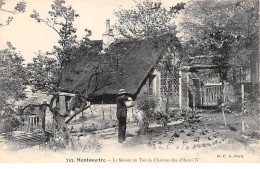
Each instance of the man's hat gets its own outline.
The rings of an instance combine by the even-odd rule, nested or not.
[[[128,94],[127,93],[124,89],[120,89],[118,95],[124,94]]]

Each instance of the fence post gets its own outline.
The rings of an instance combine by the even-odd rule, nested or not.
[[[241,95],[242,101],[241,99],[242,103],[242,114],[244,114],[244,84],[241,84]]]
[[[241,83],[241,95],[242,109],[242,115],[244,115],[244,84]],[[245,132],[244,121],[243,119],[242,121],[242,133],[244,133]]]
[[[111,103],[110,105],[110,120],[112,120],[112,116],[111,109]]]
[[[82,132],[84,136],[84,111],[82,111]]]
[[[103,102],[103,98],[102,101],[102,108],[103,120],[105,119],[104,114]]]
[[[182,73],[180,69],[179,74],[179,107],[182,112]]]

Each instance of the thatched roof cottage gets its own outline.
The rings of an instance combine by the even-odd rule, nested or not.
[[[103,40],[90,41],[87,48],[85,47],[80,48],[78,53],[74,60],[69,63],[63,78],[62,85],[63,91],[69,93],[80,93],[89,92],[92,96],[91,103],[115,103],[115,99],[119,89],[124,89],[137,99],[143,96],[157,97],[163,105],[166,96],[169,96],[170,106],[175,107],[186,107],[195,104],[195,100],[189,100],[194,93],[199,92],[199,80],[195,73],[190,73],[180,69],[180,66],[169,75],[166,75],[164,65],[166,61],[165,56],[172,55],[172,59],[170,62],[177,65],[182,56],[181,55],[181,48],[178,40],[175,35],[169,34],[144,38],[120,39],[115,39],[110,29],[109,20],[107,20],[106,32],[103,36]],[[107,75],[102,75],[94,80],[92,75],[95,74],[95,66],[98,64],[108,65],[104,70],[112,66],[114,72]],[[97,83],[100,87],[96,91],[92,93],[96,87]],[[173,48],[174,53],[170,52],[169,48]],[[112,81],[109,84],[105,85],[108,81]],[[200,104],[198,100],[196,104]]]

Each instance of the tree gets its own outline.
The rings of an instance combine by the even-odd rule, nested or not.
[[[174,23],[174,14],[175,10],[166,10],[165,8],[161,6],[161,2],[155,2],[147,0],[146,0],[139,2],[135,1],[135,8],[133,9],[121,9],[117,11],[114,13],[117,18],[117,22],[115,26],[115,27],[118,32],[120,37],[121,36],[127,38],[133,38],[144,37],[148,36],[161,35],[164,33],[176,33],[176,27]]]
[[[0,114],[1,118],[0,125],[0,132],[6,132],[13,131],[20,124],[18,120],[18,112],[14,110],[14,105],[15,101],[19,99],[24,97],[24,83],[26,83],[26,79],[24,75],[24,69],[22,64],[23,58],[20,53],[17,52],[15,47],[12,46],[11,42],[7,42],[8,47],[0,51],[0,74],[1,72],[0,79],[0,109],[1,113]],[[14,15],[24,12],[26,7],[26,2],[18,2],[13,10],[8,10],[4,8],[5,3],[4,0],[0,0],[0,12],[4,13],[8,13]],[[6,26],[10,24],[13,20],[13,16],[9,16],[5,22],[6,23],[0,23],[0,27]]]
[[[90,97],[97,91],[106,86],[111,82],[107,79],[105,83],[100,84],[98,79],[103,78],[108,78],[110,69],[108,64],[101,61],[99,57],[91,58],[91,45],[88,44],[91,31],[85,28],[86,34],[80,41],[77,42],[76,29],[73,24],[75,20],[79,16],[71,6],[66,6],[64,0],[54,0],[51,9],[48,13],[49,17],[45,19],[41,18],[38,12],[34,10],[31,17],[38,22],[46,25],[56,32],[59,37],[58,45],[54,45],[53,51],[45,53],[38,53],[36,58],[34,58],[34,62],[31,66],[31,76],[36,85],[36,89],[42,91],[46,91],[53,96],[50,101],[51,104],[29,105],[23,108],[25,109],[31,106],[41,107],[48,106],[63,135],[66,147],[69,142],[69,132],[67,125],[76,115],[89,108],[91,106],[88,102]],[[79,92],[70,98],[70,101],[66,109],[63,106],[64,104],[61,99],[60,93],[63,91],[62,86],[62,81],[70,80],[63,76],[67,71],[68,65],[75,61],[80,54],[80,53],[90,60],[91,64],[89,68],[89,72],[85,72],[85,73],[91,74],[86,90]],[[48,70],[53,74],[52,78],[45,78],[49,75],[43,71]],[[56,57],[56,61],[48,57],[50,55]],[[71,110],[75,113],[70,116]]]
[[[16,48],[10,43],[12,42],[7,42],[7,48],[0,50],[0,67],[1,71],[0,84],[1,87],[0,92],[1,96],[0,97],[0,110],[7,109],[8,109],[8,112],[16,113],[13,109],[13,103],[20,98],[24,97],[23,91],[24,89],[23,85],[26,81],[26,79],[24,75],[24,70],[22,64],[23,60],[24,60],[20,53],[16,51]],[[11,13],[9,14],[15,15],[24,12],[26,7],[26,2],[22,2],[22,1],[17,3],[13,10],[8,10],[4,8],[5,3],[4,0],[0,0],[0,12]],[[9,25],[13,19],[13,16],[9,16],[5,24],[1,23],[0,22],[0,27]]]
[[[25,87],[24,85],[27,81],[25,74],[25,70],[22,64],[23,60],[23,57],[17,52],[15,46],[14,48],[10,42],[8,42],[7,45],[8,46],[6,49],[0,50],[0,74],[1,72],[0,79],[0,118],[1,116],[0,123],[0,133],[4,132],[7,133],[12,134],[12,130],[13,131],[19,127],[21,119],[20,116],[19,112],[15,110],[15,106],[14,104],[17,100],[25,97],[24,91]]]
[[[4,8],[5,2],[5,0],[0,0],[0,12],[11,13],[9,14],[14,15],[25,12],[26,6],[26,2],[22,1],[17,3],[15,7],[13,8],[15,9],[9,10],[8,10]],[[3,24],[4,23],[0,23],[0,27],[9,25],[12,21],[13,20],[13,16],[9,16],[5,23]]]
[[[58,65],[57,60],[54,58],[48,57],[48,55],[47,54],[40,51],[39,51],[33,59],[33,63],[28,63],[27,68],[27,74],[30,79],[29,78],[30,83],[34,85],[34,90],[36,91],[38,90],[46,92],[52,92],[55,87],[55,83],[57,83],[57,81],[58,73],[57,75]]]
[[[210,75],[218,75],[222,84],[224,90],[224,81],[229,80],[229,67],[248,65],[248,59],[254,53],[255,49],[252,50],[253,43],[258,42],[258,29],[259,23],[258,10],[258,1],[251,0],[249,1],[243,1],[234,0],[230,1],[204,0],[196,0],[186,4],[182,15],[180,15],[180,28],[178,28],[184,32],[180,36],[184,44],[190,51],[192,55],[192,51],[197,54],[204,55],[213,55],[213,63],[219,67],[210,71]],[[223,102],[224,94],[222,90],[222,99],[220,103]]]
[[[18,51],[17,53],[15,46],[14,48],[10,42],[7,43],[8,47],[6,49],[0,50],[0,67],[1,71],[0,82],[0,102],[1,110],[5,110],[12,113],[17,114],[14,110],[14,106],[13,105],[15,101],[19,99],[24,97],[24,83],[26,83],[25,71],[23,65],[22,66],[23,58]]]

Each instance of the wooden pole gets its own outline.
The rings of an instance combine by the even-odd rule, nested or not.
[[[103,98],[102,101],[102,109],[103,121],[105,119],[104,114],[103,102]]]
[[[111,109],[111,103],[110,105],[110,120],[112,120],[112,116]]]
[[[62,115],[64,115],[64,114],[66,111],[66,100],[65,96],[59,96],[59,103],[60,109],[59,113]]]
[[[242,112],[244,115],[244,84],[241,84],[241,94],[242,108]]]
[[[52,127],[53,139],[55,138],[55,133],[56,135],[55,131],[56,133],[56,124],[55,117],[53,115],[52,123]]]
[[[187,98],[186,101],[187,99],[186,106],[187,107],[189,107],[189,74],[187,71],[187,87],[186,98]]]
[[[223,102],[225,105],[226,101],[226,91],[225,93],[226,87],[224,83],[223,88]]]
[[[222,107],[222,111],[224,120],[225,127],[227,124],[225,114],[223,108]]]
[[[195,108],[196,104],[195,106],[196,98],[195,87],[194,85],[193,98],[193,110],[195,110]]]
[[[84,112],[82,110],[82,132],[84,136]]]
[[[241,95],[242,109],[242,115],[244,115],[244,84],[241,84]],[[244,120],[242,120],[242,133],[246,132],[245,131],[245,126],[244,128],[245,124],[244,126]]]
[[[242,119],[242,133],[246,132],[245,131],[244,126],[244,121]]]
[[[182,76],[181,78],[182,74],[181,69],[179,72],[179,107],[181,111],[182,109]]]

